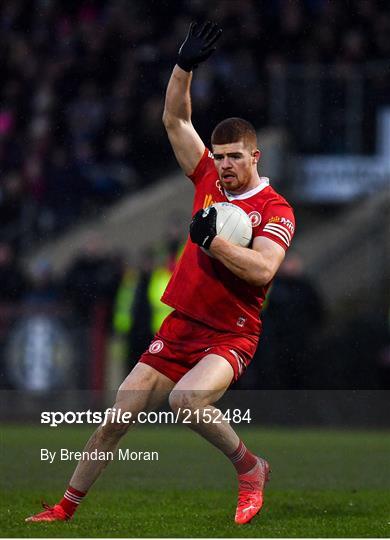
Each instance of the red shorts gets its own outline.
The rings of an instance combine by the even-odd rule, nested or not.
[[[164,321],[160,329],[156,334],[148,349],[141,357],[139,361],[149,365],[176,383],[203,358],[208,354],[217,354],[226,359],[232,366],[234,373],[233,383],[241,376],[249,364],[256,350],[258,342],[258,336],[247,336],[240,334],[215,330],[174,310]]]

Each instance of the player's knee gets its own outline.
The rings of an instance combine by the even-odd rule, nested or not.
[[[179,413],[187,410],[192,411],[200,407],[199,396],[195,392],[189,391],[173,390],[169,396],[169,403],[171,408],[175,413]]]
[[[142,392],[150,390],[153,386],[155,382],[155,375],[144,369],[144,366],[138,366],[139,369],[134,368],[133,370],[126,378],[118,388],[117,397],[117,401],[125,399],[127,394],[131,392]]]

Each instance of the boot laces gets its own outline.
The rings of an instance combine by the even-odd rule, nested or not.
[[[260,489],[258,481],[241,480],[239,486],[239,493],[238,502],[239,506],[245,506],[249,505],[253,503],[253,496],[260,491]]]

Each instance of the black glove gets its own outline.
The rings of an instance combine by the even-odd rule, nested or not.
[[[209,249],[211,242],[217,234],[216,227],[217,212],[216,209],[212,207],[207,207],[209,208],[199,210],[194,216],[190,224],[190,235],[192,242],[197,244],[205,249]]]
[[[185,40],[179,50],[177,64],[185,71],[190,72],[197,67],[199,63],[204,61],[217,49],[211,46],[219,39],[222,32],[222,30],[215,24],[209,21],[200,26],[196,22],[192,22]]]

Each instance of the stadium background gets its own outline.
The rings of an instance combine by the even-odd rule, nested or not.
[[[324,0],[258,2],[254,0],[130,1],[43,1],[4,0],[0,6],[1,49],[0,128],[0,320],[1,420],[6,434],[2,467],[18,452],[25,432],[34,449],[45,436],[38,428],[40,410],[110,406],[114,389],[148,343],[166,308],[157,301],[187,233],[191,204],[191,186],[179,172],[161,122],[165,86],[190,20],[211,18],[225,30],[215,55],[196,71],[192,87],[194,124],[208,146],[213,124],[230,115],[248,118],[257,128],[263,156],[259,169],[295,207],[297,223],[294,245],[270,293],[264,315],[264,336],[254,362],[226,403],[249,403],[261,424],[389,428],[388,390],[390,382],[389,290],[390,77],[390,8],[385,1],[331,2]],[[335,460],[345,465],[355,446],[371,448],[373,475],[389,466],[384,457],[389,432],[383,432],[382,443],[363,435],[341,441]],[[39,498],[37,489],[23,485],[23,468],[9,469],[19,475],[15,490],[25,490],[24,500]],[[263,434],[277,454],[293,433]],[[327,446],[321,434],[308,431],[314,452]],[[349,487],[365,455],[348,469],[344,487]],[[13,421],[32,423],[36,428],[5,426]],[[205,536],[238,534],[204,529]],[[33,463],[37,456],[25,452],[22,463]],[[202,452],[191,439],[187,452]],[[84,437],[71,433],[77,449]],[[366,482],[369,489],[384,488],[381,484]],[[139,529],[152,536],[153,529]]]

